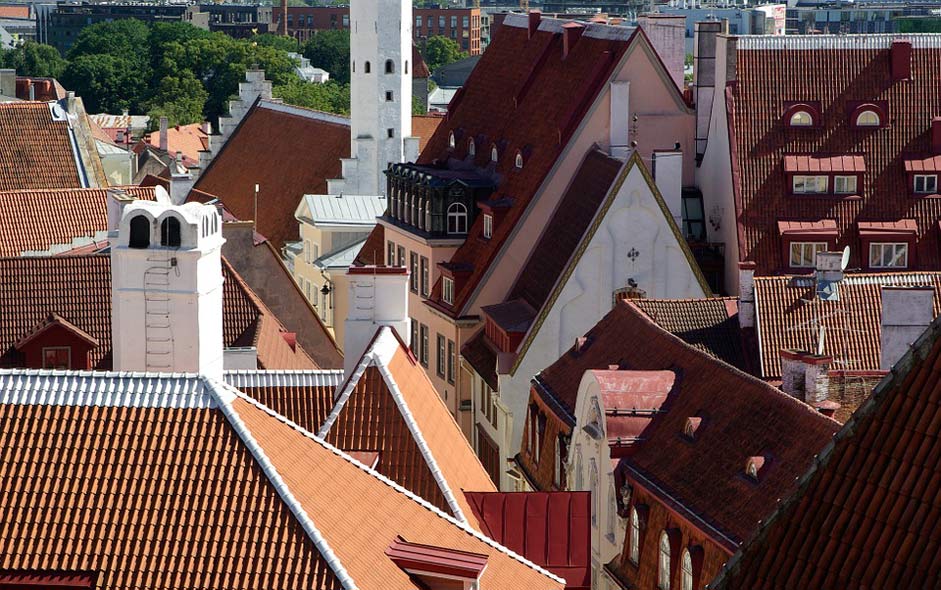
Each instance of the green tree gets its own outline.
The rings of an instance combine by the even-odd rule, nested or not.
[[[455,41],[443,36],[437,35],[428,38],[422,51],[422,55],[430,71],[435,72],[438,68],[468,57],[467,53],[461,51],[459,45]]]
[[[289,104],[344,115],[348,115],[350,111],[350,89],[349,84],[341,84],[332,80],[324,84],[308,83],[297,77],[289,83],[273,87],[273,95],[280,98]]]
[[[148,87],[148,81],[136,64],[129,60],[106,54],[80,55],[72,60],[63,72],[62,79],[64,85],[83,98],[86,109],[90,112],[119,112],[124,109],[139,111],[142,103],[141,91]]]
[[[259,35],[255,35],[250,40],[260,46],[270,47],[287,52],[298,52],[300,48],[297,40],[291,37],[269,33]]]
[[[14,68],[20,76],[49,77],[59,78],[66,67],[67,63],[55,48],[51,46],[30,41],[13,49],[5,50],[0,50],[0,68]]]
[[[155,93],[148,103],[151,121],[159,121],[160,117],[167,116],[170,125],[184,125],[203,121],[203,109],[208,98],[208,93],[202,83],[194,77],[192,72],[184,70],[177,76],[166,76],[161,80]]]
[[[67,55],[70,61],[82,56],[101,55],[108,55],[128,61],[141,69],[142,74],[149,77],[150,61],[150,29],[146,23],[136,19],[122,19],[114,21],[97,23],[83,28]]]
[[[343,84],[350,83],[350,34],[348,30],[326,30],[318,33],[309,39],[303,50],[303,55],[311,61],[311,65],[324,69],[330,73],[331,79]]]
[[[422,115],[427,114],[427,108],[425,104],[421,100],[419,96],[413,96],[412,103],[412,115]]]

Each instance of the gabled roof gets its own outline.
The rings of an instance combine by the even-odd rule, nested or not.
[[[315,433],[326,420],[335,404],[334,395],[338,387],[343,384],[343,370],[240,370],[225,372],[224,381],[308,431]]]
[[[680,300],[636,299],[630,300],[629,304],[636,306],[662,329],[673,334],[689,344],[743,371],[747,371],[748,363],[744,352],[741,332],[738,320],[738,298],[721,298],[690,299]]]
[[[55,257],[0,258],[0,284],[11,288],[0,288],[0,359],[0,367],[19,367],[22,361],[14,345],[33,330],[52,311],[96,340],[100,344],[89,353],[91,366],[101,370],[110,369],[112,361],[111,326],[111,265],[109,255],[93,254]],[[277,319],[237,275],[227,263],[223,263],[223,342],[225,347],[256,346],[259,365],[269,368],[318,368],[299,345],[293,351],[282,335],[285,331]]]
[[[12,517],[0,520],[0,558],[9,570],[95,571],[97,586],[117,589],[148,588],[345,589],[424,588],[385,553],[398,540],[478,555],[487,562],[480,581],[484,588],[562,589],[562,581],[437,509],[229,385],[202,376],[88,372],[0,371],[0,496],[7,498],[4,511]]]
[[[815,282],[812,276],[776,276],[755,278],[755,298],[756,320],[760,359],[760,376],[766,379],[781,378],[780,350],[817,350],[821,326],[825,327],[824,354],[834,358],[833,369],[847,371],[870,371],[880,369],[881,342],[882,286],[931,286],[935,290],[933,314],[936,318],[941,312],[941,272],[901,272],[900,273],[846,274],[839,285],[839,301],[824,301],[815,296]]]
[[[44,320],[37,325],[35,329],[14,344],[14,348],[20,350],[45,332],[53,328],[58,327],[69,332],[79,339],[85,342],[90,346],[98,346],[98,340],[54,312],[50,312]]]
[[[500,179],[494,198],[513,197],[514,203],[495,227],[491,239],[482,239],[483,221],[479,218],[469,230],[466,240],[451,257],[451,263],[471,265],[471,275],[455,293],[453,306],[445,308],[453,315],[462,315],[466,303],[569,142],[579,124],[632,43],[644,36],[629,29],[590,24],[563,60],[561,21],[544,18],[530,39],[526,15],[508,15],[462,89],[450,104],[448,117],[422,152],[418,163],[429,165],[437,162],[443,165],[451,160],[467,160],[482,168],[489,166],[491,144],[499,144],[499,161],[493,169]],[[528,154],[522,169],[515,169],[515,154],[519,150]],[[431,300],[440,301],[440,279],[433,289]],[[475,141],[476,157],[468,157],[468,141]],[[453,130],[456,140],[455,150],[448,149],[449,135]]]
[[[339,226],[373,226],[376,222],[376,218],[384,213],[387,206],[386,196],[306,194],[298,207],[294,217],[316,225]]]
[[[613,364],[629,370],[623,372],[671,371],[678,375],[669,405],[644,429],[643,440],[629,457],[622,458],[618,468],[678,510],[683,517],[731,550],[750,536],[759,521],[774,508],[776,500],[794,489],[794,478],[805,470],[816,453],[825,446],[840,425],[809,406],[691,346],[662,329],[630,303],[621,302],[589,331],[580,352],[571,350],[536,377],[536,392],[573,408],[584,372],[593,369],[606,369]],[[758,484],[743,477],[747,458],[760,455],[771,458]],[[688,418],[701,418],[701,423],[692,442],[683,435]]]
[[[588,589],[591,584],[590,493],[581,491],[511,493],[503,492],[464,492],[484,534],[510,549],[565,579],[567,590]]]
[[[462,521],[478,526],[462,491],[496,491],[495,486],[438,393],[421,367],[391,328],[384,327],[379,330],[346,383],[338,390],[335,406],[318,432],[319,436],[347,451],[379,451],[377,470]]]
[[[711,588],[724,590],[778,588],[793,590],[825,588],[936,588],[941,575],[941,547],[935,539],[939,521],[937,459],[940,448],[937,435],[941,417],[938,373],[941,368],[941,323],[936,319],[833,440],[800,480],[799,488],[768,517],[756,536],[735,555]]]
[[[854,227],[857,221],[892,221],[902,218],[914,218],[918,226],[916,269],[941,269],[941,243],[936,225],[941,213],[941,200],[912,197],[903,161],[910,156],[919,159],[931,155],[931,118],[941,115],[941,44],[939,35],[866,35],[748,36],[728,39],[730,48],[734,42],[734,82],[724,89],[728,113],[740,261],[755,261],[757,274],[768,274],[783,266],[781,240],[774,228],[778,218],[813,220],[835,219],[840,229],[835,248],[851,247],[851,266],[862,267],[869,253],[863,252]],[[864,164],[858,198],[791,196],[784,162],[809,155],[827,159],[833,156],[852,156],[852,167]],[[857,129],[850,123],[854,108],[865,101],[886,105],[890,124],[881,128]],[[794,102],[819,104],[820,125],[804,129],[786,129],[784,114]],[[911,43],[910,78],[893,82],[892,43],[905,40]]]
[[[20,256],[27,252],[40,252],[49,250],[54,247],[69,248],[77,238],[93,241],[104,238],[108,228],[107,203],[109,189],[93,188],[61,188],[0,191],[0,256]],[[157,189],[153,187],[114,187],[138,199],[152,201],[157,199]]]
[[[0,190],[63,188],[87,186],[83,171],[76,160],[75,143],[67,116],[58,104],[41,102],[10,102],[0,104]],[[54,118],[52,109],[58,109],[59,115]]]
[[[360,248],[354,260],[354,266],[380,265],[384,264],[386,254],[385,245],[384,226],[377,224],[372,230],[366,240]]]

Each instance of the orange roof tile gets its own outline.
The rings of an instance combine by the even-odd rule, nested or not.
[[[18,256],[28,251],[45,251],[54,246],[70,245],[75,238],[95,238],[108,230],[107,201],[107,189],[62,188],[58,189],[29,189],[0,191],[0,256]],[[156,199],[156,189],[152,187],[113,187],[127,193],[138,199],[152,201]]]
[[[68,188],[82,186],[81,173],[75,159],[68,120],[64,117],[59,121],[54,121],[51,111],[53,103],[35,102],[0,103],[0,190],[56,188]]]
[[[941,428],[941,379],[941,324],[937,319],[898,363],[804,475],[797,491],[783,502],[749,543],[729,561],[728,566],[711,587],[719,590],[787,588],[791,590],[830,588],[936,588],[941,577],[941,546],[936,539],[941,515],[938,505],[939,494],[938,457],[941,447],[937,436]]]
[[[199,162],[199,152],[208,149],[208,137],[203,128],[203,124],[199,123],[186,125],[179,125],[168,128],[167,134],[168,142],[168,153],[173,154],[181,152],[184,157],[192,161]],[[147,143],[156,148],[160,147],[159,130],[149,134],[146,139]]]
[[[416,115],[412,116],[412,135],[419,138],[419,150],[422,150],[434,134],[437,128],[444,120],[444,114],[428,114],[426,115]]]

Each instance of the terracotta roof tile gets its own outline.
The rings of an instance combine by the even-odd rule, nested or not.
[[[490,161],[490,143],[500,143],[500,159],[494,171],[501,177],[494,197],[511,197],[515,200],[503,221],[494,227],[491,239],[482,239],[483,216],[479,216],[468,232],[467,238],[450,259],[452,263],[471,265],[472,274],[455,295],[452,313],[460,314],[471,293],[512,231],[529,202],[540,187],[590,105],[630,43],[626,38],[604,38],[587,31],[563,60],[561,36],[549,30],[550,20],[545,18],[541,27],[530,39],[528,29],[515,26],[502,26],[450,107],[448,117],[420,155],[419,164],[445,163],[450,158],[464,159],[467,155],[468,138],[474,137],[477,144],[475,163],[482,168]],[[515,152],[525,149],[529,154],[522,169],[515,169]],[[451,130],[463,135],[454,151],[447,148]],[[440,279],[432,292],[432,300],[440,300]]]
[[[787,588],[791,590],[826,588],[934,588],[941,577],[941,545],[935,540],[941,514],[938,509],[939,483],[937,472],[938,434],[941,423],[941,381],[936,377],[941,369],[941,326],[936,320],[847,424],[801,480],[800,488],[778,508],[751,542],[742,547],[713,587],[723,590]]]
[[[203,128],[203,124],[197,123],[188,125],[178,125],[167,129],[168,151],[171,155],[180,151],[184,157],[194,162],[199,162],[199,152],[208,149],[208,137]],[[160,144],[159,131],[154,131],[147,136],[146,142],[158,149]]]
[[[412,128],[412,135],[419,137],[419,149],[422,150],[434,134],[437,128],[444,120],[444,114],[429,114],[425,115],[414,115],[411,120]]]
[[[0,256],[18,256],[28,251],[45,251],[54,246],[71,244],[74,238],[95,238],[108,230],[107,203],[107,189],[86,189],[64,188],[60,189],[43,189],[0,191]],[[155,187],[115,187],[139,199],[155,201]]]
[[[749,364],[744,353],[738,318],[738,298],[709,298],[705,299],[673,300],[639,299],[628,302],[637,307],[657,324],[662,329],[673,334],[689,344],[741,370],[746,370]]]
[[[911,53],[911,79],[892,82],[889,35],[852,35],[839,37],[821,36],[803,41],[810,49],[766,48],[769,43],[784,46],[786,40],[767,42],[742,38],[736,54],[736,81],[725,90],[730,119],[739,231],[740,260],[757,262],[756,274],[768,274],[783,266],[781,240],[774,228],[779,218],[836,220],[839,229],[835,247],[851,246],[851,266],[861,267],[865,261],[855,227],[856,221],[914,219],[918,226],[917,269],[941,269],[941,244],[936,223],[941,216],[941,199],[913,198],[909,192],[905,160],[933,158],[930,129],[933,118],[941,114],[941,49],[928,37],[915,40]],[[791,196],[785,171],[786,161],[815,156],[823,170],[834,156],[850,156],[850,167],[859,171],[860,159],[864,160],[858,198]],[[856,129],[850,122],[853,106],[860,102],[885,101],[890,124],[882,128]],[[820,102],[821,126],[802,129],[786,129],[783,117],[788,105],[792,102]]]
[[[719,532],[715,537],[733,547],[749,537],[759,521],[774,508],[776,499],[796,488],[794,477],[806,470],[814,454],[824,447],[839,425],[803,403],[689,345],[655,325],[651,319],[629,303],[620,303],[587,334],[587,341],[580,354],[571,350],[536,377],[537,390],[554,398],[568,408],[573,408],[584,371],[618,365],[626,372],[671,371],[681,377],[657,416],[644,431],[644,440],[628,458],[621,459],[620,468],[627,469],[670,496],[668,502],[678,503],[687,514]],[[747,457],[760,455],[774,457],[766,473],[756,486],[743,477]],[[682,436],[689,417],[703,418],[692,443]],[[631,334],[630,342],[625,341],[624,334]]]
[[[590,493],[581,491],[515,493],[495,492],[465,492],[484,533],[501,544],[565,579],[567,590],[589,589],[591,584],[590,539]]]
[[[91,367],[104,370],[111,368],[111,268],[109,255],[96,254],[55,257],[0,258],[0,350],[0,367],[19,367],[23,360],[15,349],[15,343],[32,331],[50,312],[54,312],[98,340],[99,346],[90,351]],[[236,275],[228,264],[224,262],[223,317],[223,342],[226,347],[259,345],[258,361],[269,368],[317,368],[300,346],[297,353],[290,353],[290,348],[284,340],[270,337],[281,325]]]
[[[825,327],[824,354],[834,358],[833,369],[860,371],[879,370],[881,349],[882,286],[929,285],[935,289],[933,317],[941,316],[941,273],[918,272],[846,274],[839,287],[839,302],[823,301],[816,297],[813,277],[755,277],[756,320],[758,329],[760,361],[760,375],[766,379],[781,378],[780,350],[816,350],[819,339],[819,326]]]
[[[82,186],[80,172],[74,156],[68,120],[53,121],[49,103],[39,102],[12,102],[0,104],[0,190],[67,188]]]
[[[308,431],[317,432],[326,420],[335,404],[334,395],[337,388],[342,382],[342,371],[316,371],[304,370],[282,371],[261,370],[257,371],[227,371],[225,378],[226,382],[266,406]]]

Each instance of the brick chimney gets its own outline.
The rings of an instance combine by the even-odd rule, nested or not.
[[[832,363],[832,357],[797,350],[782,350],[780,353],[782,377],[782,391],[815,407],[828,399],[829,391],[829,367]]]
[[[408,289],[409,273],[406,268],[378,266],[349,267],[346,275],[349,282],[349,309],[345,324],[343,348],[345,377],[349,377],[380,327],[387,326],[393,327],[403,342],[409,345],[411,332],[408,311]]]
[[[882,291],[881,349],[880,370],[890,370],[905,353],[913,342],[927,329],[934,317],[934,288],[927,286],[883,286]]]

